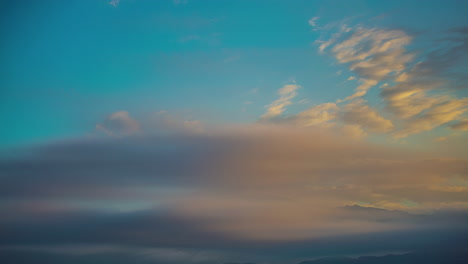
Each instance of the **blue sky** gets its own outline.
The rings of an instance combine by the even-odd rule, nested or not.
[[[282,263],[294,264],[323,257],[399,254],[395,262],[449,263],[467,246],[461,242],[468,233],[468,150],[468,34],[467,1],[264,0],[78,0],[64,1],[2,0],[0,11],[0,155],[0,259],[16,263],[153,263]]]

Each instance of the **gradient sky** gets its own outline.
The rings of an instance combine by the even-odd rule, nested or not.
[[[0,0],[0,125],[0,224],[0,257],[13,263],[32,263],[33,259],[74,263],[114,262],[127,263],[220,263],[230,262],[293,263],[325,256],[356,256],[412,253],[404,258],[418,258],[428,248],[439,248],[438,239],[445,239],[443,250],[463,247],[459,240],[468,234],[468,16],[468,2],[460,0],[445,1],[296,0],[290,1],[228,0],[81,0],[64,1]]]

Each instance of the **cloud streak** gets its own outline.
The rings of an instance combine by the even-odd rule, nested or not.
[[[359,83],[353,94],[334,102],[322,103],[298,113],[287,116],[282,115],[291,98],[285,95],[270,106],[270,111],[261,118],[272,122],[293,124],[301,127],[318,126],[334,127],[338,130],[347,131],[359,136],[376,133],[385,134],[397,139],[432,130],[442,126],[458,131],[466,131],[464,123],[468,109],[468,102],[466,98],[458,98],[455,92],[468,86],[463,76],[457,69],[466,55],[468,39],[466,29],[460,28],[443,32],[440,42],[444,44],[429,52],[422,54],[407,48],[416,38],[401,30],[368,28],[361,26],[354,28],[344,25],[328,40],[319,42],[319,53],[327,52],[334,57],[338,63],[344,65],[358,76]],[[381,90],[380,95],[384,102],[384,107],[371,106],[363,97],[367,95],[368,90],[380,84]],[[315,28],[315,19],[309,23]],[[354,80],[355,76],[347,79]],[[264,118],[268,116],[276,118]]]
[[[296,90],[300,88],[300,86],[295,84],[287,84],[282,87],[278,92],[279,98],[267,106],[267,110],[265,114],[263,115],[262,115],[261,119],[266,120],[274,119],[275,118],[281,115],[286,109],[286,107],[292,104],[291,100],[297,96],[297,94]]]

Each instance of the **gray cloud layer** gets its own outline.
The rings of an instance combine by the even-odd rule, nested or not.
[[[323,129],[300,129],[283,126],[253,126],[224,128],[198,133],[148,135],[143,133],[134,136],[119,138],[88,138],[51,143],[31,149],[15,158],[3,159],[0,165],[0,209],[5,213],[0,222],[0,244],[5,247],[18,246],[96,244],[107,245],[117,243],[126,247],[172,248],[201,251],[216,251],[227,259],[231,253],[255,257],[250,249],[260,252],[279,250],[275,258],[281,259],[299,248],[305,249],[299,255],[305,257],[321,253],[310,249],[328,241],[337,247],[337,252],[346,252],[345,244],[352,240],[362,244],[354,252],[364,252],[363,248],[371,246],[364,238],[368,236],[383,238],[392,234],[401,234],[391,242],[382,244],[374,250],[406,250],[426,242],[412,235],[438,233],[449,237],[466,232],[467,174],[467,161],[370,144]],[[402,239],[414,239],[412,244],[400,247],[395,241]],[[375,209],[347,205],[354,204],[383,208]]]

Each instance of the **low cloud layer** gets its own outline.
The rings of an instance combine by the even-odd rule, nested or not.
[[[299,130],[288,127],[254,125],[246,127],[213,130],[203,133],[172,135],[141,135],[122,138],[92,138],[52,143],[30,150],[28,155],[2,161],[0,167],[2,182],[0,189],[2,212],[6,212],[0,221],[0,248],[4,255],[15,260],[22,259],[14,252],[25,252],[40,259],[59,258],[64,260],[107,259],[163,263],[222,263],[230,261],[291,260],[291,254],[303,260],[328,254],[354,254],[385,250],[406,251],[429,245],[433,246],[441,237],[454,244],[466,232],[467,174],[466,160],[452,159],[374,145],[333,133],[329,130],[309,129]]]
[[[121,138],[109,137],[86,138],[52,143],[28,150],[28,154],[3,160],[0,165],[2,183],[0,190],[2,211],[9,212],[1,219],[2,225],[0,244],[5,245],[48,243],[109,243],[116,241],[131,245],[186,247],[207,247],[281,243],[395,231],[439,230],[448,227],[466,229],[462,215],[444,212],[465,210],[468,200],[468,173],[466,160],[370,144],[327,128],[300,129],[284,125],[250,125],[238,127],[220,128],[190,133],[185,132],[140,134]],[[355,204],[382,209],[365,210],[360,207],[348,207]],[[410,213],[391,212],[399,209]]]

